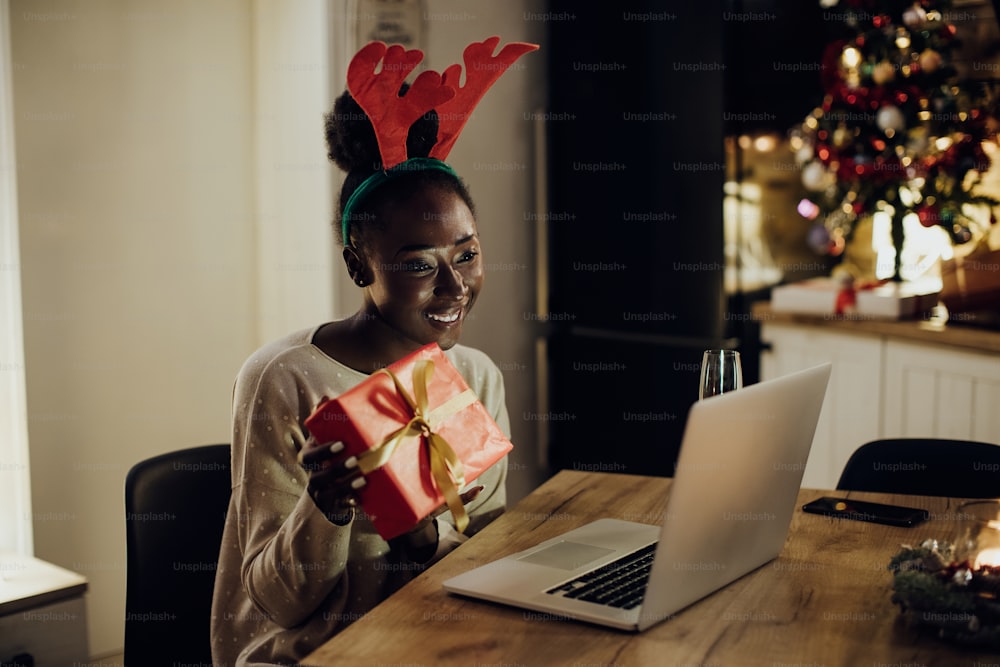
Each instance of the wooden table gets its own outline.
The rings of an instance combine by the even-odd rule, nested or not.
[[[528,547],[595,518],[609,516],[647,523],[659,523],[671,479],[563,470],[479,534],[307,657],[303,664],[316,667],[335,665],[387,665],[550,666],[555,665],[648,666],[783,665],[919,666],[1000,665],[1000,654],[979,653],[960,649],[906,627],[891,599],[891,576],[885,566],[903,543],[918,544],[927,537],[950,538],[960,499],[849,493],[850,497],[927,508],[933,520],[910,529],[826,518],[796,510],[785,547],[779,558],[640,635],[587,624],[548,618],[543,614],[452,596],[442,591],[443,580],[478,565]],[[838,493],[802,489],[798,506],[820,496]]]

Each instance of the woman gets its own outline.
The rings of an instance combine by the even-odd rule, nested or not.
[[[447,511],[420,521],[410,532],[386,543],[356,506],[354,492],[365,484],[353,457],[345,457],[340,443],[316,443],[302,425],[323,398],[339,395],[374,372],[426,344],[439,344],[506,435],[510,432],[501,373],[484,353],[457,344],[462,328],[483,284],[483,264],[472,200],[463,182],[443,161],[426,158],[440,142],[436,114],[426,113],[404,132],[407,161],[389,166],[384,138],[350,93],[342,94],[325,120],[329,157],[348,173],[341,194],[340,233],[347,272],[363,293],[363,306],[351,317],[291,334],[258,350],[242,367],[233,392],[233,493],[218,566],[212,620],[212,657],[218,665],[293,664],[504,511],[506,464],[505,458],[479,476],[475,487],[462,495],[471,521],[464,534],[458,534]],[[383,47],[374,52],[387,63],[402,52]]]

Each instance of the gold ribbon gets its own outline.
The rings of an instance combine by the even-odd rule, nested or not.
[[[382,443],[370,449],[358,457],[358,468],[366,474],[386,464],[400,444],[408,437],[423,437],[428,446],[431,474],[453,515],[458,531],[463,533],[470,520],[459,495],[459,489],[465,484],[463,464],[448,442],[434,430],[436,425],[478,400],[474,392],[469,388],[432,410],[428,409],[427,387],[435,366],[432,360],[423,359],[416,362],[413,369],[414,398],[410,396],[394,373],[384,368],[377,372],[387,374],[393,381],[398,392],[409,408],[411,416],[406,425],[386,437]]]

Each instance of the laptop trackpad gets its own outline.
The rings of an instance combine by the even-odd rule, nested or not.
[[[517,560],[567,570],[571,570],[585,565],[597,559],[613,552],[614,550],[585,544],[563,541],[525,556]]]

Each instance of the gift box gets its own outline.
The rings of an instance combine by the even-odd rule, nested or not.
[[[774,311],[818,315],[829,315],[840,314],[853,307],[853,296],[850,292],[850,280],[826,277],[817,277],[773,287],[771,294],[771,306]]]
[[[943,302],[951,313],[972,312],[983,310],[997,310],[1000,305],[1000,249],[970,255],[964,258],[959,257],[942,263],[943,290],[941,296]]]
[[[940,281],[934,280],[917,281],[900,283],[890,282],[857,290],[855,297],[855,308],[857,315],[890,320],[920,318],[937,306],[941,289]]]
[[[941,288],[939,281],[931,280],[899,283],[888,281],[872,280],[868,281],[823,277],[819,277],[775,287],[772,291],[771,306],[774,311],[816,315],[845,316],[864,318],[896,320],[921,317],[937,305]]]
[[[429,344],[375,373],[354,388],[320,404],[304,424],[318,442],[343,441],[347,454],[356,456],[367,483],[356,495],[380,535],[387,540],[407,532],[444,503],[451,509],[459,530],[466,528],[467,516],[459,495],[460,488],[477,477],[512,450],[512,444],[436,343]]]

